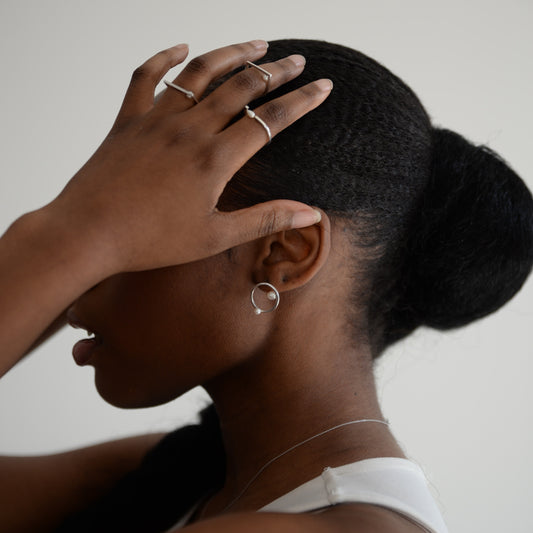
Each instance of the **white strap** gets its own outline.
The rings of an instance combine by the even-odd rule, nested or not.
[[[334,468],[326,468],[320,476],[300,486],[261,509],[262,512],[280,512],[297,513],[306,512],[342,503],[354,502],[378,505],[395,511],[405,516],[433,533],[449,533],[435,501],[428,488],[426,479],[420,467],[411,461],[400,458],[373,458]]]

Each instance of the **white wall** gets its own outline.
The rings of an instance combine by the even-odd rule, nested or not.
[[[275,0],[116,1],[2,0],[0,7],[0,136],[0,232],[19,214],[49,201],[99,144],[115,116],[132,69],[157,50],[181,42],[190,42],[192,55],[225,44],[253,38],[309,37],[329,40],[357,48],[383,62],[414,88],[437,123],[457,130],[477,142],[485,142],[505,156],[533,188],[532,138],[533,106],[533,3],[529,0],[486,1],[443,0],[341,0],[294,2]],[[518,533],[533,532],[533,516],[530,511],[533,441],[530,380],[533,373],[533,283],[531,279],[520,295],[496,315],[451,335],[422,331],[386,355],[378,368],[379,388],[386,415],[410,455],[422,464],[430,477],[451,531],[459,533],[512,531]],[[162,407],[140,411],[122,411],[106,405],[93,389],[91,370],[76,368],[69,354],[77,334],[69,330],[55,337],[0,382],[0,453],[43,453],[121,435],[171,428],[191,417],[201,398],[197,393]]]

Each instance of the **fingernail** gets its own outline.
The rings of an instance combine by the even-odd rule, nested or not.
[[[179,44],[173,47],[176,51],[181,51],[189,48],[189,45],[185,43],[181,43],[183,44]]]
[[[306,61],[305,57],[297,54],[298,55],[292,55],[288,57],[296,66],[300,67],[304,65],[305,65]]]
[[[295,213],[292,220],[292,224],[293,228],[301,228],[310,226],[315,224],[321,221],[322,216],[320,212],[314,209],[310,210],[300,211]]]
[[[264,49],[268,47],[268,42],[267,42],[263,40],[253,40],[249,42],[249,43],[257,49]]]
[[[315,82],[319,89],[323,91],[331,91],[333,87],[333,82],[329,79],[321,79]]]

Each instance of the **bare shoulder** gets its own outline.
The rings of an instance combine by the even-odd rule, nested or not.
[[[354,503],[339,505],[315,514],[253,513],[238,513],[219,517],[203,521],[187,527],[183,530],[189,533],[248,533],[252,531],[256,533],[270,533],[274,531],[279,533],[419,533],[423,530],[411,521],[399,514],[384,508],[370,505]]]

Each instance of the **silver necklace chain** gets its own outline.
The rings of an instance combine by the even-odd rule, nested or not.
[[[315,439],[339,428],[360,423],[373,422],[383,424],[387,426],[390,425],[388,421],[377,419],[361,419],[343,423],[330,428],[312,436],[294,445],[271,459],[261,467],[247,483],[238,495],[232,500],[222,509],[222,513],[226,511],[236,503],[243,495],[251,485],[267,467],[283,456],[297,448]]]

